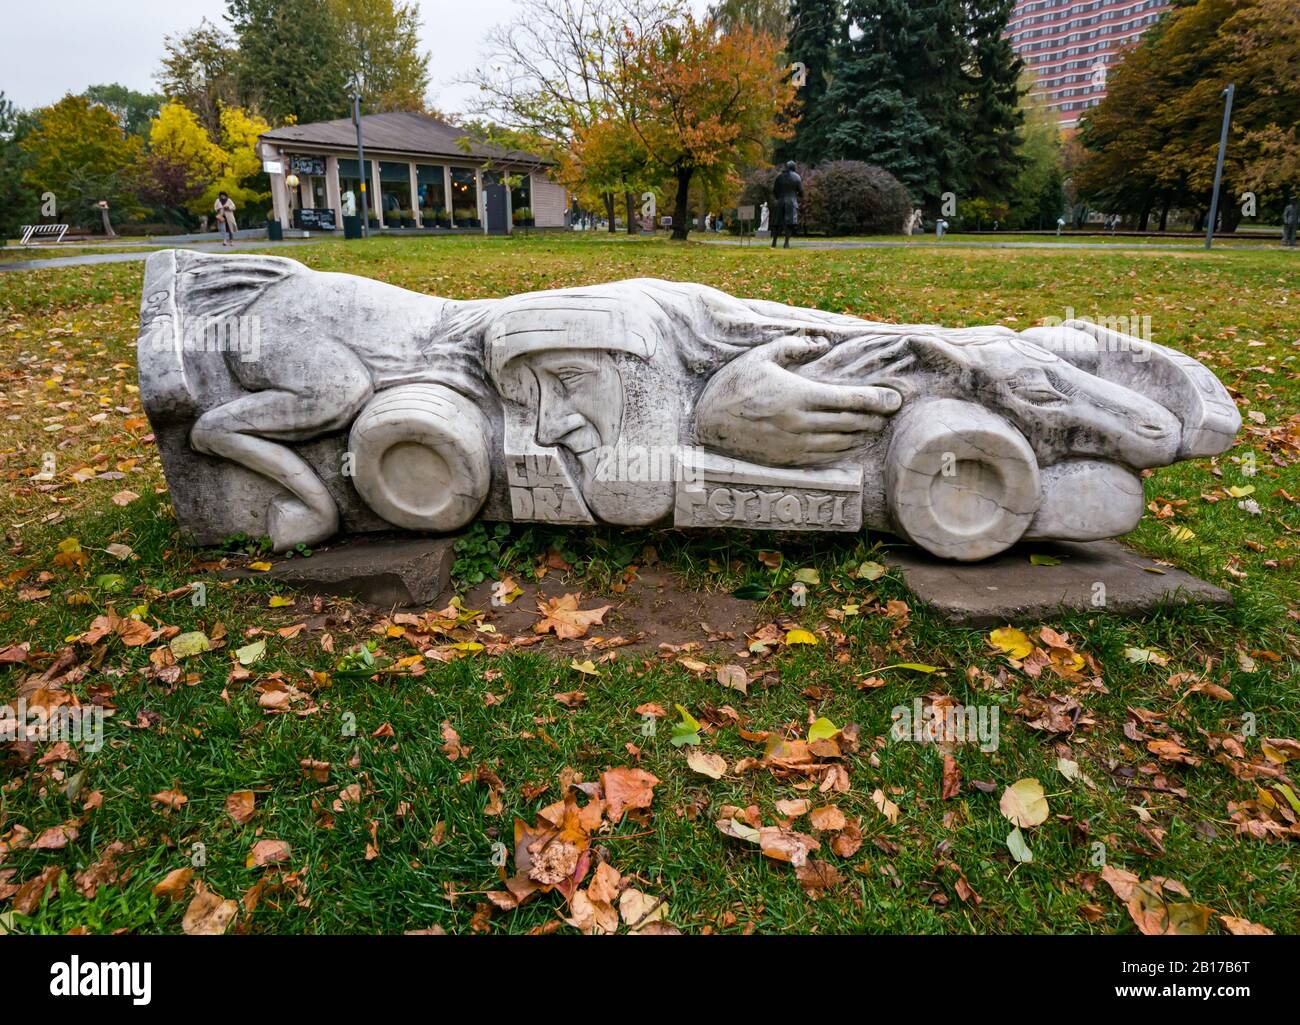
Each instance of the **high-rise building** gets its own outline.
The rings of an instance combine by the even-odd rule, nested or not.
[[[1056,112],[1061,127],[1074,127],[1084,109],[1096,105],[1105,94],[1107,73],[1121,60],[1123,51],[1132,46],[1171,4],[1169,0],[1018,0],[1008,24],[1007,34],[1013,46],[1035,78],[1031,93]]]

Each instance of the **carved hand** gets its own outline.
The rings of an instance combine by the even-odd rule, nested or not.
[[[711,378],[700,398],[696,412],[696,434],[698,442],[731,455],[765,465],[806,466],[835,463],[884,427],[881,417],[899,410],[902,397],[894,390],[882,387],[836,385],[810,380],[788,369],[825,354],[831,348],[829,341],[789,336],[760,346],[727,364]]]

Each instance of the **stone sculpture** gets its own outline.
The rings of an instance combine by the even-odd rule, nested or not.
[[[959,329],[882,323],[730,295],[702,285],[642,279],[473,301],[444,300],[353,275],[317,272],[283,258],[162,251],[147,260],[138,349],[141,390],[180,523],[197,543],[216,543],[233,534],[269,535],[276,550],[315,544],[337,533],[392,529],[453,532],[474,519],[839,531],[889,529],[942,557],[970,561],[997,553],[1022,538],[1098,539],[1132,530],[1144,508],[1139,470],[1225,451],[1241,423],[1234,403],[1210,370],[1184,354],[1083,321],[1014,332],[1004,327]]]

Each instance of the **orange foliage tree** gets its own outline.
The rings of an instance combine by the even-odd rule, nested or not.
[[[697,178],[709,191],[720,191],[724,184],[737,180],[740,166],[761,162],[771,141],[789,135],[777,118],[793,101],[795,88],[780,62],[781,39],[745,27],[723,35],[711,20],[697,21],[689,15],[641,38],[627,37],[629,60],[612,93],[614,115],[631,130],[623,145],[629,146],[632,138],[643,154],[649,174],[676,185],[672,238],[684,241],[688,233],[689,192]]]

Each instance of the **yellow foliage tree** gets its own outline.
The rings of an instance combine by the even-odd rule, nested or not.
[[[149,148],[142,171],[144,197],[153,203],[175,209],[183,208],[195,213],[202,212],[199,199],[221,171],[224,155],[193,112],[178,102],[169,102],[163,105],[158,116],[151,121],[148,140]]]
[[[261,159],[257,151],[258,136],[271,129],[267,121],[238,107],[223,107],[220,112],[221,138],[221,167],[218,175],[197,202],[206,212],[211,210],[219,192],[225,191],[240,210],[265,206],[270,200],[270,190],[262,187],[267,184],[262,175]]]

